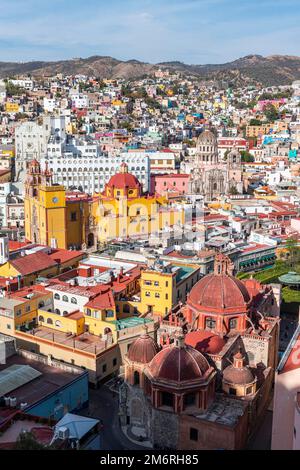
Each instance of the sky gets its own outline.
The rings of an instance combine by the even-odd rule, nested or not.
[[[294,0],[49,0],[0,0],[0,61],[58,60],[97,55],[111,56],[123,60],[135,59],[153,63],[177,60],[191,64],[222,63],[250,54],[272,55],[277,54],[300,55],[300,0]]]

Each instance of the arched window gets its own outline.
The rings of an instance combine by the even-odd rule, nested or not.
[[[68,312],[67,311],[63,311],[63,316],[68,315]]]
[[[73,304],[77,304],[77,299],[73,297],[71,299],[71,303]]]
[[[52,325],[53,325],[53,320],[51,318],[47,318],[47,324]]]
[[[41,314],[38,319],[40,322],[44,322],[44,318]]]
[[[40,308],[44,307],[45,304],[44,301],[43,301],[39,302],[38,308],[39,307]]]
[[[56,308],[55,311],[56,314],[60,315],[60,310]]]
[[[68,297],[65,295],[63,295],[62,299],[64,302],[68,302]]]
[[[134,385],[139,385],[140,383],[140,375],[138,371],[135,371],[134,374]]]
[[[56,322],[55,320],[55,326],[57,327],[61,327],[61,321],[57,320]]]

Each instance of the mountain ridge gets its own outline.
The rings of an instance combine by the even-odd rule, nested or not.
[[[134,59],[121,60],[108,56],[95,55],[85,58],[75,58],[64,60],[52,61],[0,62],[0,77],[4,78],[24,74],[30,74],[35,77],[52,76],[58,73],[73,75],[79,74],[96,76],[100,78],[117,78],[132,79],[147,75],[151,75],[160,68],[172,70],[193,75],[204,80],[244,80],[255,83],[260,83],[265,86],[278,85],[290,85],[292,81],[300,79],[300,57],[296,56],[277,54],[270,55],[265,57],[258,54],[250,54],[232,61],[219,64],[186,64],[181,61],[167,61],[154,64]]]

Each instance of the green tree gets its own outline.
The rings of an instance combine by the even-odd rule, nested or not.
[[[268,122],[274,122],[278,117],[278,111],[275,106],[270,103],[265,107],[264,112],[264,113]]]
[[[288,262],[289,266],[293,267],[297,264],[299,263],[300,257],[300,248],[299,248],[297,239],[296,239],[292,237],[287,240],[286,245]]]
[[[13,84],[11,81],[7,81],[6,84],[6,91],[8,96],[19,96],[26,92],[25,91],[23,88],[22,88]]]
[[[255,158],[254,157],[250,152],[243,150],[239,153],[241,153],[241,158],[242,162],[254,162]]]
[[[14,447],[14,450],[44,450],[47,448],[43,444],[39,443],[31,432],[22,432],[18,437]]]
[[[262,121],[259,120],[255,118],[254,118],[250,120],[249,125],[252,126],[258,126],[262,125]]]
[[[229,194],[232,195],[237,195],[238,193],[238,192],[235,186],[231,186],[229,190]]]

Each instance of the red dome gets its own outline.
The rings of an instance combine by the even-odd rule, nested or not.
[[[150,362],[158,352],[159,350],[157,343],[147,334],[143,334],[137,339],[132,343],[129,349],[127,357],[132,361],[146,364]]]
[[[210,310],[212,309],[225,314],[228,309],[228,313],[237,312],[240,310],[245,311],[247,308],[247,304],[250,300],[250,297],[246,287],[239,279],[227,274],[209,274],[200,280],[192,289],[188,298],[188,303],[199,309]]]
[[[108,187],[113,188],[122,189],[129,188],[136,189],[140,188],[140,184],[137,178],[133,175],[129,173],[118,173],[113,176],[112,176],[107,184]]]
[[[185,346],[181,347],[170,345],[163,349],[154,357],[149,366],[148,370],[154,379],[179,382],[198,380],[203,377],[205,373],[210,367],[205,357],[198,351],[190,346]]]
[[[204,330],[195,331],[188,333],[185,337],[185,343],[190,346],[191,346],[201,353],[218,354],[222,350],[226,343],[226,341],[218,335],[215,334],[210,331]]]

